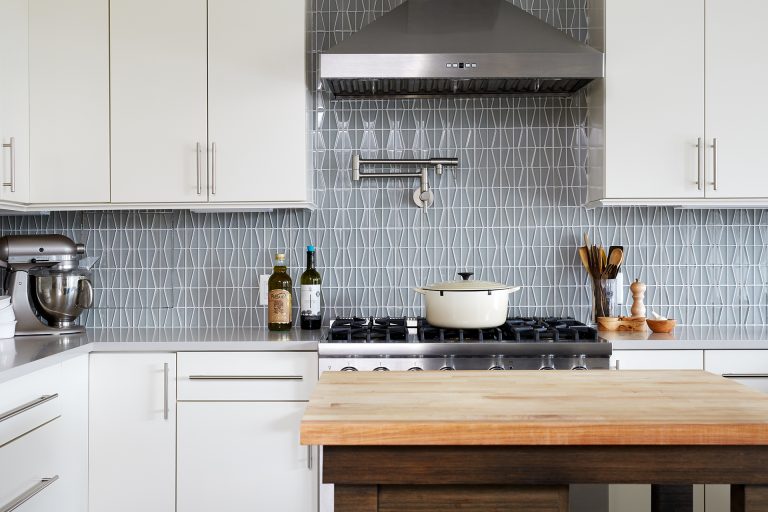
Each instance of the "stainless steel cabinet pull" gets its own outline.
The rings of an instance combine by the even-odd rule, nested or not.
[[[697,141],[697,187],[700,192],[702,189],[702,171],[703,167],[702,162],[702,152],[703,146],[702,142],[703,142],[700,136]]]
[[[217,169],[217,149],[215,141],[212,145],[211,170],[211,189],[212,195],[216,195],[216,191],[217,189],[216,185],[217,175],[216,177]]]
[[[303,376],[293,375],[277,375],[271,376],[251,375],[253,376],[245,375],[190,375],[189,380],[268,380],[296,380],[298,381],[303,380]]]
[[[16,178],[16,156],[15,137],[10,137],[10,142],[1,144],[3,148],[10,148],[10,182],[3,182],[2,186],[11,188],[11,192],[15,192]]]
[[[1,507],[0,508],[0,512],[11,512],[17,509],[22,505],[59,479],[58,475],[48,478],[44,478],[37,484],[17,497],[7,504]]]
[[[713,186],[713,190],[716,191],[718,190],[718,157],[717,138],[713,138],[713,142],[711,146],[713,153],[713,180],[711,183]]]
[[[196,145],[196,162],[197,184],[197,195],[202,195],[201,170],[202,169],[201,162],[201,152],[202,154],[201,144],[198,142]]]
[[[312,455],[313,457],[312,450],[312,446],[310,445],[307,446],[308,450],[308,469],[312,469],[313,464]]]
[[[768,374],[743,374],[733,373],[730,373],[726,374],[721,375],[726,378],[768,378]]]
[[[53,394],[51,395],[45,395],[41,397],[10,410],[4,413],[0,414],[0,422],[2,422],[20,414],[36,407],[52,400],[58,397],[58,394]]]
[[[164,419],[167,420],[169,419],[169,364],[164,362]]]

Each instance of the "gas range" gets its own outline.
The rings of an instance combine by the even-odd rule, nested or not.
[[[493,370],[608,369],[612,345],[599,337],[595,329],[571,318],[510,318],[501,326],[491,329],[445,329],[429,325],[423,318],[338,318],[332,322],[325,341],[319,343],[320,371],[455,370]]]

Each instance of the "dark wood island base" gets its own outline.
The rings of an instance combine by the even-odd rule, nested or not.
[[[324,451],[323,482],[336,484],[335,512],[420,512],[446,510],[459,510],[467,512],[506,512],[518,510],[541,512],[564,512],[568,510],[568,484],[595,483],[666,484],[659,487],[661,492],[653,501],[654,512],[685,509],[675,506],[676,487],[691,484],[732,484],[732,512],[768,512],[768,446],[407,446],[325,446]]]

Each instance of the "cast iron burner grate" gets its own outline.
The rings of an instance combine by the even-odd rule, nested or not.
[[[341,318],[337,317],[330,327],[329,341],[354,342],[382,342],[405,341],[408,333],[405,318],[363,318],[359,317],[347,318]]]

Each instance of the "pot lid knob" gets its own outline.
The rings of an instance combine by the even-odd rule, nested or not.
[[[464,281],[468,281],[474,274],[473,272],[459,272],[458,275],[460,275]]]

